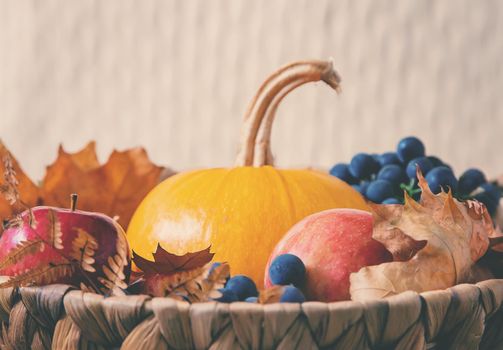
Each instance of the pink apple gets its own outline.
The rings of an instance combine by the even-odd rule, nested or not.
[[[79,252],[79,247],[76,238],[81,239],[81,244],[89,241],[88,245],[92,252],[86,260],[87,264],[83,270],[81,265],[77,263],[73,273],[58,279],[52,283],[69,283],[79,286],[81,281],[88,285],[93,284],[99,288],[103,287],[99,279],[105,275],[104,266],[109,264],[109,258],[114,257],[119,264],[124,264],[123,271],[126,280],[130,270],[130,253],[124,231],[114,220],[104,214],[52,207],[40,206],[32,209],[32,221],[31,225],[29,211],[22,212],[18,220],[10,221],[0,238],[0,261],[5,262],[5,257],[21,244],[31,241],[42,240],[46,242],[14,263],[5,263],[0,269],[0,276],[14,276],[51,264],[63,264],[73,260],[74,265]],[[55,244],[51,244],[51,230],[56,227],[59,231],[59,238]]]
[[[393,260],[391,254],[385,249],[383,245],[372,238],[373,224],[373,218],[371,213],[365,211],[350,209],[331,209],[308,216],[293,226],[276,246],[268,261],[265,276],[265,286],[268,287],[272,285],[268,275],[269,265],[276,256],[287,253],[296,255],[303,261],[306,267],[306,282],[303,288],[308,299],[327,302],[333,301],[346,300],[350,299],[349,288],[350,284],[349,279],[350,274],[357,271],[364,266],[375,265]]]

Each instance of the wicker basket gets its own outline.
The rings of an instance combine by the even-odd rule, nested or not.
[[[365,302],[343,302],[331,303],[309,302],[302,304],[280,304],[260,305],[245,303],[224,304],[218,303],[186,304],[167,298],[151,298],[145,295],[107,298],[91,293],[84,293],[65,285],[52,285],[38,288],[0,289],[0,312],[2,320],[1,348],[6,349],[253,349],[476,349],[503,349],[503,312],[501,308],[503,297],[503,280],[488,280],[475,285],[463,284],[446,290],[422,293],[406,292],[388,299]]]

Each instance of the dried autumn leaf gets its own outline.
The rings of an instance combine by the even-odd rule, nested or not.
[[[0,269],[2,269],[6,266],[15,264],[27,256],[32,255],[39,251],[43,251],[45,247],[45,242],[40,239],[36,239],[38,240],[24,241],[19,242],[13,249],[12,248],[9,252],[0,262]]]
[[[211,293],[219,288],[223,287],[230,273],[229,265],[225,263],[213,267],[209,264],[214,254],[210,252],[210,247],[200,251],[186,254],[181,256],[175,255],[167,252],[159,244],[154,255],[154,262],[150,261],[138,255],[133,250],[133,260],[136,264],[143,274],[143,292],[155,296],[167,296],[179,300],[183,300],[191,302],[200,302],[210,300]]]
[[[371,206],[375,219],[373,238],[381,242],[393,255],[395,261],[374,266],[365,267],[350,276],[350,291],[352,300],[361,300],[386,297],[408,290],[419,292],[447,288],[456,284],[473,280],[473,273],[476,261],[484,255],[489,247],[489,238],[499,234],[493,228],[491,219],[484,205],[474,201],[460,202],[453,198],[450,192],[433,195],[419,170],[417,175],[422,192],[420,204],[405,195],[405,205]]]
[[[193,303],[209,301],[220,297],[221,295],[220,289],[223,288],[230,275],[230,268],[227,263],[223,263],[217,266],[212,266],[212,264],[208,264],[203,268],[201,273],[196,277],[189,280],[173,289],[167,296],[172,298],[184,300]],[[194,269],[198,271],[202,269]]]
[[[210,262],[214,255],[213,253],[210,253],[210,247],[200,251],[185,254],[180,256],[170,253],[165,250],[158,244],[155,253],[153,253],[154,260],[153,262],[140,256],[133,251],[133,260],[136,265],[145,275],[162,274],[168,274],[176,272],[191,270],[198,267],[201,267]]]
[[[149,159],[146,152],[143,148],[135,148],[120,152],[115,150],[104,165],[99,165],[96,155],[94,142],[90,142],[82,151],[72,154],[67,152],[60,146],[58,153],[58,157],[54,163],[47,168],[47,172],[43,180],[41,190],[45,205],[67,207],[70,194],[79,193],[79,206],[81,210],[85,210],[105,213],[111,217],[118,216],[119,222],[123,227],[127,226],[134,211],[140,202],[145,196],[162,178],[165,174],[162,167],[154,165]]]
[[[260,292],[258,299],[258,303],[263,304],[279,303],[280,299],[284,292],[284,286],[278,285],[277,285],[264,290]]]
[[[0,140],[0,188],[5,188],[9,185],[6,180],[8,169],[5,168],[6,163],[10,163],[15,173],[15,182],[17,182],[17,190],[19,194],[19,199],[29,207],[35,206],[39,201],[39,189],[27,176],[20,167],[18,163],[2,142]],[[5,220],[26,209],[23,205],[11,205],[7,199],[3,196],[0,196],[0,220]],[[0,232],[3,230],[0,226]]]
[[[105,278],[99,277],[98,279],[102,284],[105,288],[104,292],[107,293],[119,289],[126,289],[127,285],[125,281],[126,277],[124,271],[125,268],[128,264],[128,246],[126,241],[124,237],[119,236],[116,243],[116,248],[117,254],[112,256],[108,257],[107,262],[102,268]]]
[[[30,285],[45,285],[53,283],[61,278],[71,276],[74,270],[74,266],[69,263],[67,264],[52,265],[52,264],[38,266],[19,275],[11,277],[7,281],[0,284],[0,288],[19,287]]]
[[[94,256],[95,252],[98,248],[98,244],[95,238],[87,232],[81,228],[77,228],[77,236],[72,242],[72,248],[71,257],[77,261],[81,268],[85,271],[93,273],[97,270],[92,266],[95,262]]]
[[[63,234],[61,228],[61,224],[56,215],[54,211],[55,210],[48,210],[49,235],[49,242],[55,249],[59,249],[59,250],[63,249],[63,245],[62,238]]]

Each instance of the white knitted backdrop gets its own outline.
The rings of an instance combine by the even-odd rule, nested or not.
[[[343,80],[343,93],[338,97],[325,86],[307,86],[289,95],[280,109],[273,135],[273,149],[279,166],[326,166],[348,159],[357,151],[378,152],[393,149],[398,138],[414,133],[425,141],[428,151],[448,160],[458,172],[471,165],[481,166],[492,176],[503,173],[501,150],[503,146],[503,1],[443,0],[408,1],[400,0],[249,0],[105,0],[0,0],[0,136],[34,178],[40,178],[46,165],[54,159],[59,141],[70,150],[76,150],[92,139],[96,139],[102,160],[114,147],[120,149],[136,145],[144,145],[155,161],[177,169],[232,165],[242,114],[250,98],[266,75],[290,60],[333,57]]]

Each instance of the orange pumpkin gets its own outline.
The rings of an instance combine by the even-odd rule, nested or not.
[[[278,104],[292,90],[308,82],[323,81],[337,91],[340,80],[331,63],[323,61],[303,61],[289,64],[273,74],[263,83],[249,107],[244,120],[240,150],[235,167],[206,169],[180,173],[167,179],[151,191],[137,209],[130,223],[127,234],[131,248],[143,257],[151,258],[158,243],[165,249],[176,254],[182,254],[203,249],[210,245],[215,253],[215,261],[229,261],[233,274],[246,274],[262,285],[264,270],[268,258],[275,245],[292,225],[306,216],[319,211],[331,208],[352,208],[367,209],[365,202],[358,192],[345,183],[327,174],[309,169],[274,169],[270,147],[271,129]]]

